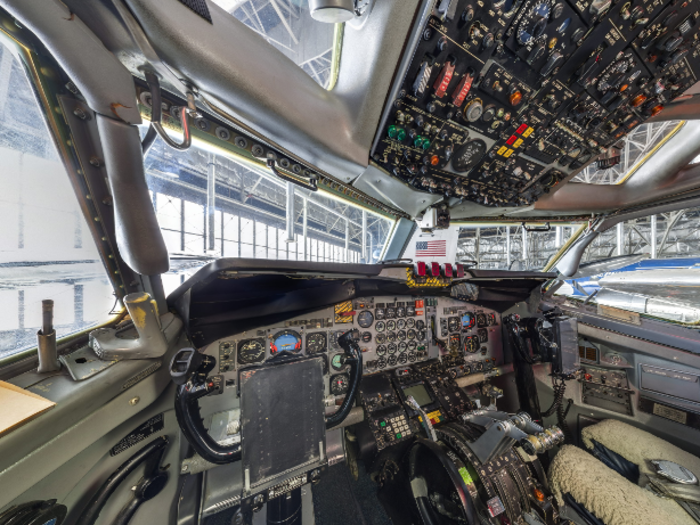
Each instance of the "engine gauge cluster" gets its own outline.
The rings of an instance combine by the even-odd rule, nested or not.
[[[435,10],[422,29],[417,47],[405,51],[412,59],[403,77],[395,79],[395,98],[389,100],[371,152],[373,161],[390,174],[418,190],[492,207],[516,207],[530,205],[555,188],[559,183],[607,151],[634,128],[663,110],[664,106],[700,79],[700,7],[697,2],[677,2],[670,0],[611,1],[607,0],[483,0],[455,0],[446,14]],[[384,306],[375,310],[376,320],[391,319],[399,313]]]
[[[309,320],[296,318],[221,339],[215,349],[219,370],[226,385],[235,385],[239,370],[258,365],[282,352],[297,354],[301,359],[310,356],[322,356],[324,363],[324,373],[327,378],[327,394],[342,396],[347,392],[350,368],[344,351],[337,342],[348,330],[357,329],[364,363],[363,374],[369,375],[403,366],[418,365],[432,359],[441,358],[454,367],[459,365],[459,374],[464,375],[469,370],[487,370],[502,362],[500,317],[497,312],[444,297],[431,298],[379,296],[352,300],[352,323],[333,324],[333,307],[310,314]],[[329,319],[327,326],[319,326],[318,318]],[[462,359],[458,364],[453,363],[454,359]]]

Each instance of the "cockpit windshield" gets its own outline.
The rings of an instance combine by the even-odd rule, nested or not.
[[[325,88],[331,89],[334,83],[333,66],[336,58],[334,54],[339,52],[340,46],[336,44],[340,37],[342,26],[318,22],[311,17],[307,1],[301,0],[214,0],[214,3],[228,12],[264,38],[272,45],[292,60],[319,84]]]
[[[158,220],[170,255],[171,271],[163,277],[166,292],[173,290],[200,267],[215,258],[232,257],[343,263],[371,263],[379,261],[384,247],[396,219],[359,206],[321,189],[314,192],[286,183],[268,172],[248,166],[201,142],[196,142],[186,151],[173,150],[159,138],[145,157],[146,178]],[[290,210],[287,194],[290,188],[294,191],[293,205]],[[293,227],[287,228],[287,218],[292,220]]]

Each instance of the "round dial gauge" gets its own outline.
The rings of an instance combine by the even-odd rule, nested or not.
[[[417,345],[415,341],[410,341],[407,346],[408,350],[411,351],[415,351],[417,347]]]
[[[421,331],[421,330],[425,330],[425,323],[423,320],[420,320],[416,321],[416,330]]]
[[[408,357],[409,362],[413,362],[416,360],[416,356],[414,352],[409,352]]]
[[[398,346],[398,351],[401,352],[405,352],[407,349],[407,345],[405,342],[401,342]]]
[[[380,333],[381,334],[377,334],[375,339],[376,343],[380,345],[384,343],[386,340],[386,339],[385,335]]]
[[[274,335],[272,338],[271,347],[271,353],[275,354],[282,351],[288,351],[296,353],[301,350],[301,337],[298,332],[291,330],[282,330]]]
[[[364,310],[358,314],[357,320],[358,324],[361,328],[369,328],[374,321],[374,317],[372,313],[368,310]]]
[[[478,333],[478,337],[480,342],[485,344],[488,340],[488,333],[486,329],[479,329],[477,333]]]
[[[389,367],[390,366],[394,366],[396,365],[398,360],[396,355],[391,355],[388,360]]]
[[[406,317],[406,308],[402,306],[397,308],[396,313],[397,317],[401,318]]]
[[[406,309],[406,315],[409,317],[415,316],[415,306],[411,305],[408,305]],[[412,321],[412,319],[409,319],[409,321]]]
[[[405,353],[400,353],[398,357],[398,361],[400,364],[404,364],[406,363],[408,358],[406,353],[404,352]]]
[[[392,320],[388,320],[390,321],[387,321],[386,326],[387,330],[392,331],[396,330],[396,322]]]
[[[387,342],[391,343],[396,341],[396,333],[392,332],[388,332],[386,335],[386,338]]]
[[[361,340],[366,343],[368,343],[372,341],[372,335],[370,332],[366,331],[361,334]]]
[[[487,322],[488,326],[492,326],[496,324],[497,320],[496,315],[494,314],[488,314],[487,317]]]
[[[424,341],[426,337],[426,331],[424,330],[421,330],[417,331],[417,340],[420,341]]]
[[[392,343],[390,344],[389,344],[387,348],[389,354],[395,354],[397,350],[397,348],[396,344]]]
[[[383,357],[381,357],[377,362],[376,364],[377,368],[382,369],[386,367],[387,366],[386,359]]]
[[[325,333],[321,332],[315,332],[307,335],[306,340],[306,354],[314,354],[324,352],[326,352],[327,348],[327,337]]]
[[[412,340],[416,338],[416,333],[414,329],[409,329],[406,334],[406,336],[408,340]]]
[[[406,339],[407,335],[405,331],[401,330],[397,333],[397,339],[400,341],[402,341]]]
[[[399,319],[397,322],[397,327],[400,331],[401,330],[406,328],[406,320],[404,319]]]
[[[333,370],[338,371],[343,370],[346,366],[343,360],[343,358],[344,354],[340,353],[339,354],[335,354],[332,358],[331,362],[331,366]]]
[[[375,330],[378,332],[383,332],[385,329],[385,323],[382,321],[378,321],[375,326]]]
[[[375,312],[375,316],[377,320],[381,320],[385,318],[385,312],[384,308],[376,308]]]
[[[383,345],[379,345],[376,349],[376,353],[378,356],[382,356],[385,355],[387,350],[385,346]]]
[[[484,365],[481,361],[474,363],[473,367],[473,371],[476,372],[480,372],[484,370]]]
[[[452,159],[452,165],[455,171],[462,173],[472,170],[481,160],[485,154],[487,149],[486,143],[480,139],[475,139],[465,143],[457,148]]]
[[[337,331],[333,332],[332,339],[331,338],[332,346],[332,347],[336,349],[340,349],[340,344],[339,346],[338,339],[345,333],[342,329]]]
[[[414,328],[416,324],[416,323],[415,319],[409,318],[406,323],[407,328]]]
[[[486,316],[484,313],[477,313],[476,318],[478,328],[479,327],[483,327],[487,325],[487,321]]]
[[[468,312],[467,312],[462,315],[461,324],[462,322],[462,328],[466,330],[472,328],[475,324],[475,317],[472,313]]]
[[[461,343],[460,336],[459,334],[454,334],[450,336],[448,345],[449,345],[450,350],[454,351],[459,349]]]
[[[460,328],[460,319],[457,317],[450,317],[448,320],[448,330],[451,332],[455,332],[459,330]]]
[[[464,337],[464,351],[467,353],[474,353],[479,350],[479,346],[478,337],[474,336]]]
[[[339,374],[332,377],[330,381],[330,388],[331,392],[335,395],[343,395],[348,392],[349,384],[349,379],[348,375],[344,374]]]
[[[386,318],[388,319],[392,319],[396,317],[396,309],[393,307],[387,307],[386,312]]]
[[[246,364],[260,362],[264,360],[265,354],[264,340],[260,339],[248,339],[240,342],[238,346],[238,357],[237,359],[239,364]]]

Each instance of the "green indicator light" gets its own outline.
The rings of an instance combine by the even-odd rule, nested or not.
[[[430,146],[431,144],[429,139],[425,138],[424,138],[422,142],[422,148],[423,150],[427,150]]]
[[[419,136],[421,135],[416,135],[416,136],[413,143],[415,147],[419,148],[422,146],[423,142],[423,137]]]
[[[385,427],[386,426],[386,422],[382,421],[380,424],[381,427]]]
[[[399,439],[401,439],[402,436],[399,432],[397,435],[396,433],[396,438]]]
[[[400,128],[394,125],[390,125],[388,129],[388,136],[393,139],[396,138],[397,134],[397,133]]]
[[[405,129],[401,128],[398,128],[398,130],[396,138],[398,141],[402,141],[404,140],[406,136],[406,132]]]

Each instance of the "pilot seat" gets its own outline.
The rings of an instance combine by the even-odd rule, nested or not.
[[[700,473],[700,459],[660,438],[623,422],[615,420],[605,420],[582,430],[582,440],[587,450],[571,445],[564,445],[552,462],[549,472],[552,490],[560,505],[565,504],[578,515],[569,517],[578,523],[597,525],[635,525],[650,524],[697,525],[700,521],[700,489],[697,478]]]

